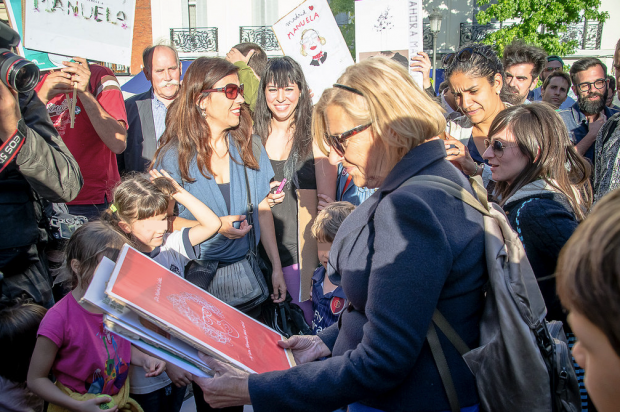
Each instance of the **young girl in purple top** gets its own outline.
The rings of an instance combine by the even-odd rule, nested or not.
[[[107,331],[103,326],[103,315],[99,310],[80,300],[86,292],[98,263],[105,256],[114,260],[126,240],[123,236],[108,225],[101,222],[92,222],[81,227],[72,236],[67,247],[67,265],[71,272],[73,280],[73,290],[48,311],[40,325],[36,344],[28,373],[28,388],[51,404],[48,411],[98,411],[100,405],[114,400],[113,412],[133,402],[128,396],[127,378],[130,363],[144,368],[147,376],[157,376],[165,370],[165,362],[145,354],[121,337]],[[48,378],[51,371],[57,380],[55,384]],[[96,395],[111,395],[101,397]]]

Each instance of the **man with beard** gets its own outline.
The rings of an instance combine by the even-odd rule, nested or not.
[[[620,187],[620,112],[608,119],[608,120],[597,135],[595,146],[595,156],[594,183],[593,187],[594,195],[594,200],[596,201],[609,192]],[[620,84],[620,40],[618,40],[615,51],[613,64],[615,73],[616,85]]]
[[[528,94],[536,87],[539,76],[545,66],[547,57],[545,51],[538,47],[532,45],[528,45],[519,40],[515,40],[505,48],[502,61],[505,73],[504,78],[504,87],[502,91],[502,101],[515,105],[529,103],[527,99]]]
[[[120,173],[137,172],[145,172],[153,157],[160,138],[164,134],[167,109],[177,96],[180,86],[181,67],[177,51],[168,45],[161,44],[147,47],[143,52],[143,71],[147,79],[151,82],[152,86],[147,92],[133,96],[126,100],[125,104],[129,126],[127,140],[127,147],[124,153],[118,155],[118,165]]]
[[[571,108],[561,111],[560,115],[568,129],[571,139],[576,146],[577,151],[594,164],[594,145],[597,134],[605,122],[618,111],[606,107],[607,92],[606,66],[597,58],[588,57],[575,61],[570,70],[573,91],[579,100]]]

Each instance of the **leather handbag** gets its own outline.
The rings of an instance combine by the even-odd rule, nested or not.
[[[217,298],[245,313],[253,312],[259,309],[261,304],[269,297],[269,290],[265,278],[264,272],[267,268],[258,254],[257,250],[255,229],[253,219],[254,204],[252,203],[247,171],[244,167],[248,203],[247,220],[252,229],[247,234],[250,246],[248,252],[244,258],[236,262],[230,263],[225,263],[214,260],[197,260],[189,263],[185,271],[185,278],[192,283],[208,292]]]

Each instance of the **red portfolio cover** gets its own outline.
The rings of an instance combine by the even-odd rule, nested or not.
[[[105,293],[111,298],[121,302],[172,334],[207,353],[229,362],[244,370],[258,373],[287,369],[295,364],[290,351],[280,348],[277,343],[283,336],[234,308],[226,304],[160,265],[148,257],[126,244],[120,255]]]

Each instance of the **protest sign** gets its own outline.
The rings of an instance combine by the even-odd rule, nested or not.
[[[423,51],[423,24],[422,5],[421,1],[385,0],[355,0],[355,7],[356,22],[355,27],[357,62],[376,56],[381,56],[393,59],[410,70],[409,66],[410,58],[416,55],[419,51]],[[422,77],[421,73],[410,72],[417,82],[422,88]]]
[[[350,52],[344,40],[329,6],[326,0],[307,0],[293,10],[278,21],[272,27],[284,54],[296,60],[301,66],[310,88],[314,94],[313,100],[315,104],[326,88],[330,88],[337,80],[347,67],[354,63]]]
[[[131,51],[133,35],[133,27],[135,11],[135,0],[25,0],[23,7],[25,18],[23,33],[24,46],[30,49],[63,55],[78,56],[90,59],[129,66],[131,62]]]
[[[22,0],[6,0],[5,3],[7,11],[7,15],[11,26],[19,34],[22,41],[18,47],[18,53],[38,66],[39,70],[49,70],[59,66],[64,67],[60,61],[69,61],[72,57],[56,55],[50,55],[47,53],[33,50],[23,47],[23,25]]]
[[[257,321],[223,302],[160,265],[135,249],[125,244],[122,250],[105,292],[108,297],[134,311],[153,324],[188,344],[206,353],[226,361],[239,368],[252,373],[258,373],[287,369],[295,364],[290,351],[280,348],[276,343],[284,337]]]

